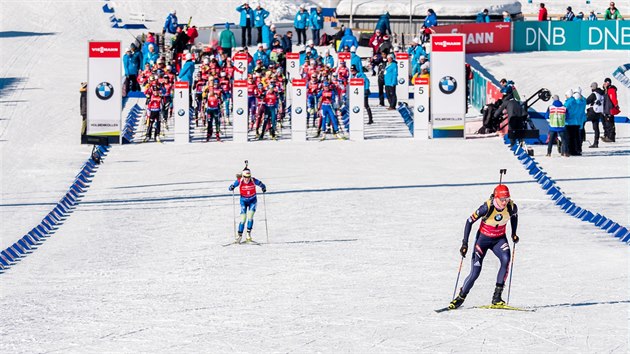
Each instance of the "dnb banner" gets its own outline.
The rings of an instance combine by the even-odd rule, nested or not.
[[[457,137],[464,137],[464,117],[466,113],[466,92],[465,59],[465,34],[432,34],[431,39],[432,57],[430,63],[430,84],[431,90],[430,99],[432,130],[432,138]]]
[[[121,41],[88,41],[88,74],[87,97],[87,136],[106,137],[109,143],[120,143],[122,102],[121,63]]]

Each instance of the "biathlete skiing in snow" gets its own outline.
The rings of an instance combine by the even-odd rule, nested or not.
[[[495,189],[489,200],[483,204],[467,219],[464,231],[464,236],[460,252],[463,258],[467,255],[468,247],[468,240],[472,226],[477,220],[481,219],[481,224],[475,239],[471,271],[465,280],[458,296],[449,304],[448,309],[456,309],[462,305],[480,274],[484,258],[490,249],[500,260],[500,268],[498,272],[495,291],[491,301],[493,306],[506,306],[501,297],[510,268],[510,247],[506,235],[506,226],[509,220],[511,224],[511,237],[514,243],[518,243],[519,239],[516,233],[518,221],[517,213],[518,209],[516,205],[510,198],[509,188],[503,184],[499,184]]]
[[[266,191],[266,187],[263,182],[251,176],[251,172],[246,164],[245,168],[240,175],[237,175],[237,179],[228,187],[229,191],[233,191],[237,187],[239,187],[240,195],[240,204],[241,208],[239,225],[235,243],[240,243],[246,223],[247,221],[247,231],[246,242],[252,242],[251,233],[253,227],[254,217],[257,205],[256,186],[260,187],[264,194]]]

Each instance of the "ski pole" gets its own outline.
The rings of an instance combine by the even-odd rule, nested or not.
[[[514,244],[513,247],[511,260],[510,265],[510,277],[509,281],[508,290],[507,300],[506,304],[509,304],[510,295],[512,278],[513,265],[515,256],[515,252],[516,244]]]
[[[232,191],[232,195],[233,213],[233,237],[236,237],[236,219],[235,200],[235,194],[233,189]]]
[[[268,227],[267,214],[266,201],[265,197],[265,193],[263,193],[263,201],[265,221],[265,228],[266,232],[267,244],[269,244],[269,238]]]
[[[457,277],[454,291],[452,299],[455,299],[458,285],[459,280],[462,268],[464,258],[462,255],[460,262]]]

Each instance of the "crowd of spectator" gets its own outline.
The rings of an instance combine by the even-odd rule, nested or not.
[[[550,131],[548,142],[547,156],[551,156],[552,148],[557,141],[559,153],[565,157],[582,155],[582,144],[586,139],[584,127],[587,122],[591,122],[594,133],[594,139],[589,148],[599,148],[600,132],[599,123],[603,125],[604,133],[600,140],[610,143],[615,142],[616,133],[614,117],[620,113],[619,103],[617,97],[617,89],[612,83],[610,78],[606,78],[601,87],[595,82],[590,84],[590,92],[584,98],[582,88],[568,89],[565,94],[564,103],[557,94],[552,96],[552,102],[546,113],[546,117],[549,121]]]

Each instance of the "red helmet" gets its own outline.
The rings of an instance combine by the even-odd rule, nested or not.
[[[495,198],[510,198],[510,194],[509,190],[507,186],[503,184],[500,184],[495,187],[493,194]]]

